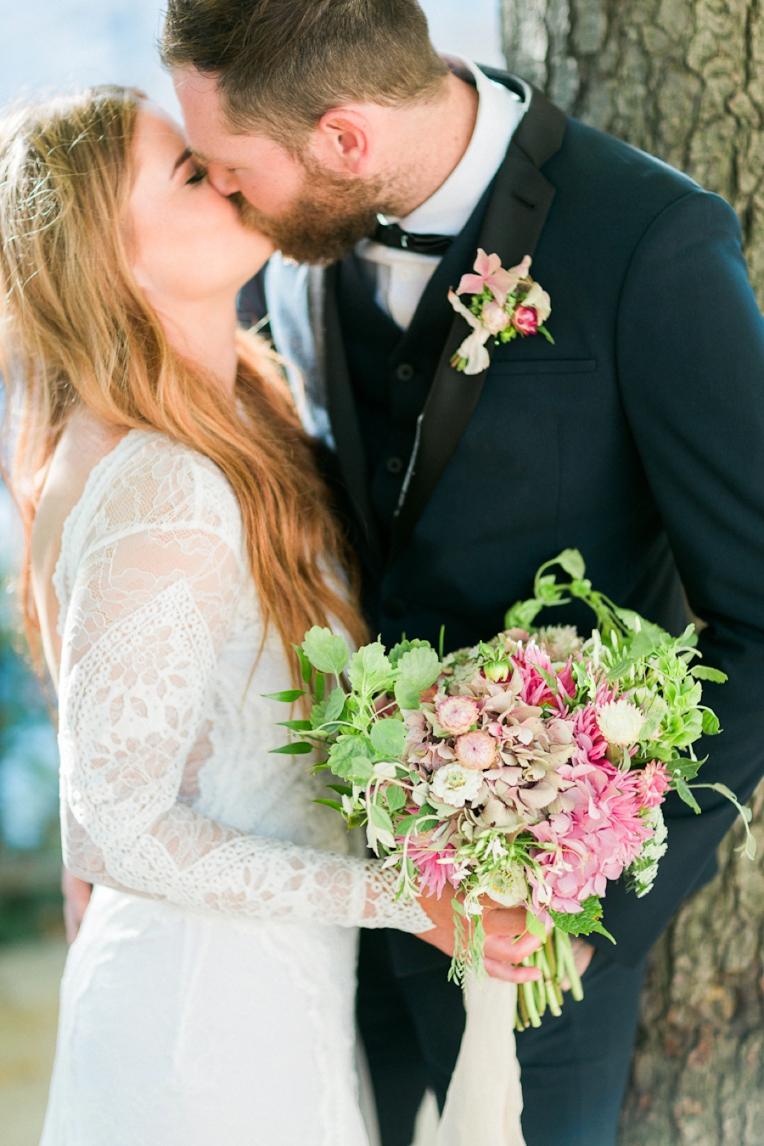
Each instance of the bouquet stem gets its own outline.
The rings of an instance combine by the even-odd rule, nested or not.
[[[569,989],[574,999],[580,1001],[583,997],[583,989],[575,964],[575,960],[569,935],[555,927],[539,949],[523,961],[523,966],[538,968],[541,972],[541,979],[520,984],[518,988],[516,1023],[517,1030],[540,1026],[542,1018],[548,1007],[553,1016],[560,1016],[564,989]]]

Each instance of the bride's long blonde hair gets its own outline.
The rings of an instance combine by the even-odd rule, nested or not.
[[[159,431],[207,456],[221,468],[236,494],[242,514],[250,563],[266,623],[275,624],[287,653],[311,625],[335,618],[359,641],[365,633],[354,596],[342,583],[350,565],[343,538],[331,514],[327,492],[317,470],[310,440],[302,429],[272,353],[260,338],[240,334],[237,404],[222,402],[213,382],[175,353],[130,271],[121,228],[133,175],[131,147],[142,94],[133,89],[102,87],[32,106],[10,116],[0,127],[0,273],[4,374],[14,398],[12,488],[20,507],[28,543],[22,578],[22,602],[33,632],[36,626],[29,577],[29,541],[39,498],[41,478],[73,409],[81,403],[107,424]]]

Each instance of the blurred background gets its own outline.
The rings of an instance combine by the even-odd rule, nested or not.
[[[13,597],[13,579],[22,541],[8,491],[0,484],[0,1141],[3,1146],[35,1146],[39,1139],[54,1048],[58,987],[66,951],[61,914],[56,741],[45,697],[26,660]],[[22,4],[0,0],[0,107],[64,89],[105,82],[135,84],[177,115],[178,109],[170,81],[158,62],[155,43],[162,19],[162,4],[156,0],[27,0]],[[504,65],[500,39],[499,0],[424,0],[435,44],[487,64]]]

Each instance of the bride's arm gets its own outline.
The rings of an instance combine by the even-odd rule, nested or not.
[[[395,876],[379,864],[258,837],[232,828],[177,802],[185,762],[201,731],[219,652],[229,627],[242,576],[240,559],[224,536],[178,521],[103,540],[90,548],[77,571],[65,627],[60,690],[60,731],[63,844],[66,867],[76,876],[182,905],[243,918],[295,918],[347,925],[389,926],[420,933],[432,926],[420,905],[395,903]]]

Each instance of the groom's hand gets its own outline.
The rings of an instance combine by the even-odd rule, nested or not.
[[[524,908],[492,908],[485,906],[483,918],[486,935],[484,954],[485,968],[489,975],[512,982],[523,982],[540,978],[538,969],[516,966],[541,945],[542,940],[526,931],[526,912]],[[453,889],[447,884],[439,900],[434,896],[424,896],[418,901],[435,926],[432,930],[418,934],[420,938],[452,956],[454,948],[454,929],[452,900],[454,896]]]

